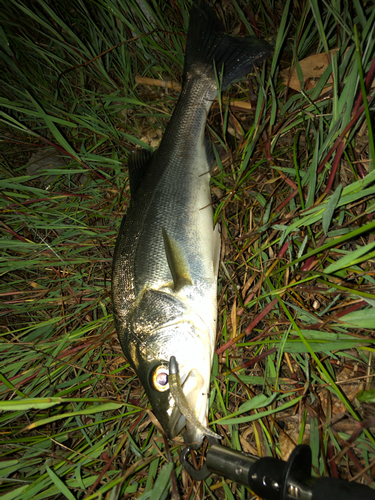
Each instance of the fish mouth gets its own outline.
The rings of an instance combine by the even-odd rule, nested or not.
[[[180,380],[180,386],[186,400],[189,409],[196,408],[199,398],[202,394],[202,390],[204,385],[204,379],[197,369],[191,369],[190,371],[182,375],[182,380]],[[169,382],[169,386],[170,392],[169,396],[170,402],[170,407],[167,411],[168,416],[168,420],[165,425],[161,422],[166,432],[168,438],[172,439],[178,435],[183,429],[185,425],[190,427],[190,422],[186,419],[171,391],[171,383]],[[169,375],[169,380],[171,376]]]
[[[204,385],[204,380],[198,370],[192,368],[182,385],[176,359],[173,355],[169,363],[169,388],[175,404],[181,415],[176,424],[174,431],[182,430],[178,428],[186,423],[187,430],[184,436],[185,444],[191,448],[198,448],[205,436],[214,440],[220,440],[221,437],[205,426],[205,422],[208,402],[207,395],[201,392]]]
[[[145,388],[152,406],[153,411],[160,424],[167,436],[167,438],[171,440],[177,436],[186,426],[187,430],[184,435],[184,439],[185,443],[189,442],[194,448],[198,448],[203,439],[204,435],[200,432],[195,433],[195,426],[193,426],[182,412],[171,391],[169,363],[165,361],[158,360],[151,364],[147,370],[139,370],[138,374]],[[186,402],[186,406],[190,409],[196,409],[196,416],[200,421],[205,423],[207,410],[208,398],[203,396],[205,389],[205,379],[198,370],[186,364],[181,367],[181,379],[179,383],[181,391]]]

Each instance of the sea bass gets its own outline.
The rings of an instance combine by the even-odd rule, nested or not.
[[[207,425],[211,370],[217,330],[217,280],[220,250],[220,236],[218,228],[213,228],[213,212],[211,206],[209,149],[205,135],[206,119],[213,100],[217,97],[217,79],[221,80],[221,89],[225,89],[234,81],[244,76],[270,54],[270,45],[254,37],[238,38],[225,35],[213,8],[201,3],[192,5],[187,38],[182,91],[158,150],[152,154],[146,151],[135,153],[128,161],[131,203],[122,223],[114,251],[112,282],[112,301],[116,328],[125,356],[138,375],[148,396],[157,419],[170,439],[180,432],[186,423],[185,442],[193,447],[200,447]],[[181,381],[185,412],[172,396],[168,381],[169,361],[172,357],[179,376],[176,380]],[[186,418],[186,406],[191,409],[195,419]]]

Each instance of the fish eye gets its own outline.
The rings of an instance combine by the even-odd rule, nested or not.
[[[167,391],[169,388],[168,378],[169,372],[168,368],[166,365],[162,364],[153,370],[151,377],[151,381],[152,385],[157,391],[162,392]]]

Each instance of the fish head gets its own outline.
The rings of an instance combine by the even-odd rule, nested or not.
[[[169,293],[157,291],[148,291],[139,303],[133,314],[131,325],[134,341],[127,345],[127,356],[129,361],[134,367],[146,392],[155,415],[169,439],[173,439],[186,425],[187,430],[184,435],[185,442],[192,448],[198,448],[202,443],[204,436],[202,432],[184,418],[170,391],[168,379],[170,357],[174,356],[178,362],[180,378],[184,394],[190,408],[204,427],[206,427],[209,398],[210,374],[212,361],[211,332],[202,319],[183,302]]]

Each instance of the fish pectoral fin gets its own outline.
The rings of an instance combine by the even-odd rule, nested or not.
[[[179,291],[183,287],[187,285],[193,285],[190,276],[189,269],[186,263],[180,248],[179,249],[178,243],[171,238],[166,232],[165,228],[162,228],[162,232],[164,243],[164,247],[167,259],[168,265],[172,275],[173,283],[173,291]]]
[[[128,164],[129,180],[131,196],[134,196],[142,180],[146,174],[149,165],[153,156],[153,152],[143,149],[141,150],[137,150],[129,156],[128,160]]]

